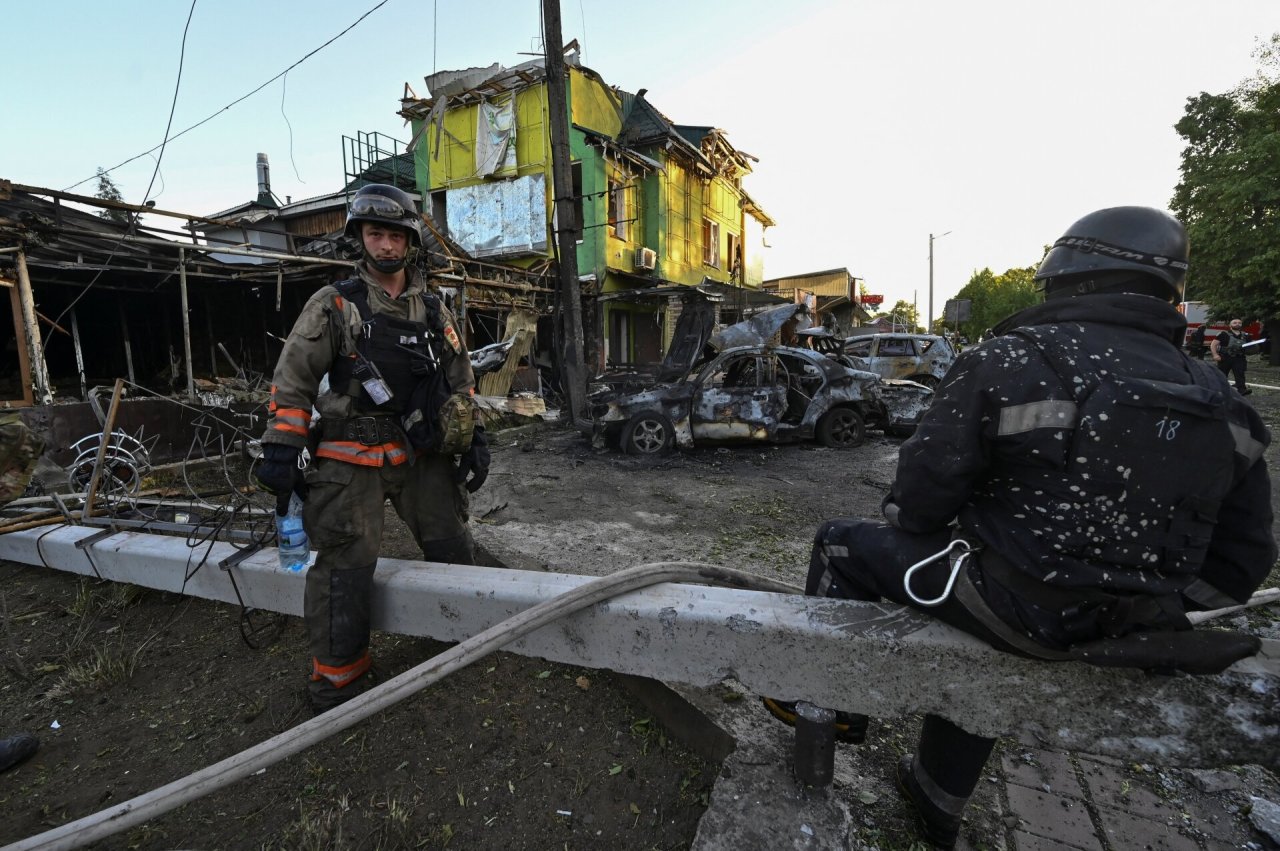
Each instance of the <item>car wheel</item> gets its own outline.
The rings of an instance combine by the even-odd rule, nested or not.
[[[935,391],[940,384],[940,380],[935,376],[926,374],[912,376],[907,379],[923,385]]]
[[[658,412],[644,412],[635,415],[628,421],[621,434],[620,442],[623,453],[635,455],[656,455],[668,451],[672,445],[674,436],[674,428],[669,418]]]
[[[835,448],[851,448],[861,445],[866,437],[866,426],[860,413],[853,408],[841,407],[828,412],[818,424],[818,438],[824,446]]]

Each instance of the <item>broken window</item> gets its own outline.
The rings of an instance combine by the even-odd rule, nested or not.
[[[615,178],[610,178],[608,182],[608,218],[610,234],[620,239],[627,239],[627,221],[625,185]]]
[[[709,218],[704,218],[702,227],[703,239],[703,263],[716,268],[720,268],[720,236],[719,223]]]
[[[853,342],[848,344],[845,348],[845,353],[852,356],[866,358],[870,356],[872,340],[868,339]]]
[[[708,386],[725,388],[736,387],[754,387],[759,386],[764,371],[758,357],[754,355],[746,355],[730,359],[724,363],[712,374],[707,382]]]
[[[895,339],[891,338],[881,340],[878,352],[878,355],[883,357],[902,356],[914,356],[915,352],[911,340],[907,339]]]
[[[727,263],[731,278],[738,280],[741,276],[743,264],[741,238],[738,234],[730,233],[727,236]]]
[[[430,215],[436,226],[448,234],[447,201],[447,194],[445,190],[438,190],[430,193],[431,210]]]

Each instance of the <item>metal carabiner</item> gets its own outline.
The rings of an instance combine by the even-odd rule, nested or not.
[[[967,559],[977,549],[961,538],[955,538],[943,550],[920,561],[910,567],[906,572],[903,579],[904,590],[908,597],[918,605],[926,607],[934,607],[943,603],[950,594],[960,571]],[[951,567],[951,572],[943,591],[938,597],[928,600],[919,597],[911,590],[911,580],[914,573],[922,567],[949,556],[958,548],[963,548],[963,552],[957,557]]]

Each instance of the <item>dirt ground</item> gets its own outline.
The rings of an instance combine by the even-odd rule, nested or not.
[[[499,653],[345,733],[176,812],[99,844],[103,848],[224,848],[687,849],[718,771],[669,734],[614,675]],[[280,637],[262,649],[251,649],[240,639],[240,612],[232,607],[86,580],[49,570],[0,564],[5,680],[0,686],[0,735],[22,729],[40,734],[43,746],[31,761],[0,776],[0,842],[9,843],[111,806],[239,752],[310,717],[302,696],[306,659],[300,620],[287,619]],[[474,529],[490,560],[512,567],[599,575],[652,560],[706,560],[802,585],[812,531],[821,520],[840,514],[874,516],[893,473],[899,440],[875,433],[858,449],[837,452],[815,446],[706,448],[655,459],[627,458],[549,425],[498,433],[490,482],[473,498]],[[858,754],[858,768],[886,790],[867,805],[858,848],[917,849],[910,819],[888,786],[894,761],[914,740],[915,719],[876,720],[870,745]],[[392,676],[445,649],[437,642],[380,634],[373,640],[378,669]],[[1170,801],[1205,797],[1185,771],[1133,765],[1132,783]],[[966,824],[966,840],[975,848],[1006,848],[1010,826],[984,812],[981,789]],[[1232,835],[1267,846],[1247,822],[1248,794],[1217,794]],[[392,521],[382,555],[412,559],[418,554],[398,521]],[[1248,767],[1250,791],[1277,799],[1280,781],[1261,767]],[[1237,619],[1267,637],[1280,638],[1280,610]],[[1280,421],[1280,391],[1257,391],[1250,399],[1273,426]],[[1280,370],[1251,366],[1251,379],[1280,386]],[[1222,847],[1192,836],[1200,848]],[[1275,469],[1279,447],[1267,453]]]

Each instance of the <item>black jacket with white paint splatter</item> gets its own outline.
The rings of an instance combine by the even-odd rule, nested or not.
[[[956,520],[968,539],[976,538],[1030,576],[1056,586],[1154,595],[1181,594],[1188,609],[1212,608],[1246,600],[1271,570],[1276,558],[1268,472],[1261,454],[1271,437],[1256,412],[1231,390],[1219,372],[1179,352],[1186,321],[1173,307],[1147,296],[1114,294],[1052,300],[1014,315],[996,329],[997,337],[961,353],[913,437],[902,445],[896,479],[884,506],[887,519],[908,532],[935,532]],[[1142,392],[1190,397],[1185,409],[1131,406]],[[1091,389],[1110,384],[1113,402],[1078,421]]]

